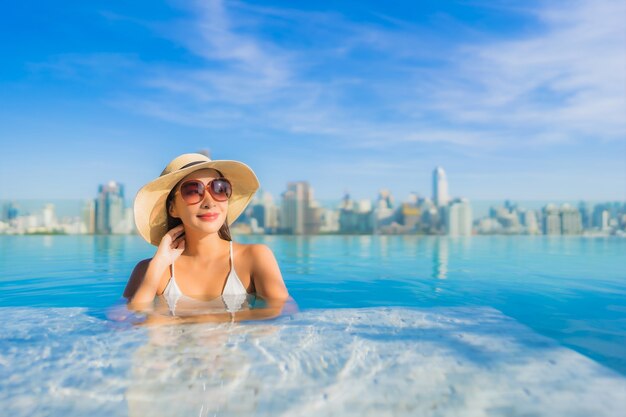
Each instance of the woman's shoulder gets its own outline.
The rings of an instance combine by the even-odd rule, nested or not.
[[[288,293],[285,285],[283,281],[281,272],[276,259],[272,251],[267,245],[261,244],[233,244],[233,249],[240,258],[245,258],[245,262],[257,294],[266,299],[279,300],[284,300],[288,298]]]
[[[127,298],[132,297],[139,287],[144,279],[152,258],[147,258],[138,262],[134,268],[130,276],[123,294],[123,296]],[[169,276],[170,269],[166,268],[159,282],[158,293],[162,292],[166,283],[167,283]]]
[[[150,262],[152,258],[148,258],[138,262],[134,268],[130,276],[123,294],[124,297],[128,298],[132,297],[143,280]]]
[[[233,242],[233,252],[241,258],[242,257],[249,261],[256,262],[274,258],[274,255],[272,251],[267,245],[263,244],[245,244],[241,243]]]

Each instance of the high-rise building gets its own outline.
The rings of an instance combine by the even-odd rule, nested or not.
[[[421,212],[418,207],[418,203],[420,200],[418,193],[413,192],[409,194],[406,202],[402,203],[400,210],[400,223],[408,230],[415,231],[419,230],[420,226]]]
[[[278,222],[279,212],[278,208],[275,204],[271,194],[263,190],[259,190],[255,195],[251,204],[250,217],[256,220],[258,227],[269,233],[275,233],[279,227]]]
[[[96,217],[95,200],[86,200],[83,206],[82,211],[82,221],[85,227],[85,232],[89,234],[94,234],[96,231]]]
[[[448,235],[453,236],[468,236],[472,234],[472,209],[469,200],[465,198],[460,198],[452,201],[447,208],[445,217],[446,219],[446,230]]]
[[[609,210],[602,210],[600,220],[600,229],[604,231],[608,230],[609,229],[610,215],[608,211]]]
[[[362,200],[358,202],[353,201],[347,193],[346,193],[339,207],[338,225],[340,233],[353,234],[359,234],[372,233],[374,226],[374,219],[371,200]]]
[[[126,220],[123,185],[113,181],[99,186],[98,196],[95,203],[96,233],[101,234],[111,234],[118,230],[118,225]]]
[[[543,208],[543,233],[546,235],[561,235],[561,224],[560,211],[556,205],[552,204],[549,204]]]
[[[392,209],[394,205],[394,200],[392,195],[390,191],[386,189],[381,189],[379,192],[378,200],[377,205],[378,208],[385,208]]]
[[[57,225],[57,221],[55,213],[55,206],[52,204],[45,204],[42,213],[42,225],[45,229],[49,229],[53,228]]]
[[[339,219],[340,214],[338,210],[333,210],[324,208],[321,213],[320,222],[321,223],[319,231],[322,233],[334,233],[338,232],[340,228]]]
[[[287,186],[287,190],[283,193],[282,198],[280,226],[287,233],[295,234],[299,235],[304,234],[314,234],[318,233],[320,226],[320,221],[319,217],[320,213],[314,202],[313,195],[313,191],[307,182],[301,181],[299,182],[290,182]]]
[[[526,233],[531,234],[538,234],[539,230],[536,214],[534,210],[527,210],[522,213],[523,224],[526,229]]]
[[[2,215],[2,220],[9,222],[12,220],[16,219],[19,215],[19,208],[17,204],[13,202],[9,202],[4,205]]]
[[[591,205],[587,202],[581,201],[578,206],[579,211],[581,215],[581,220],[583,229],[591,229],[593,226],[593,214]]]
[[[122,217],[113,225],[112,232],[114,234],[128,234],[132,233],[135,229],[134,220],[134,215],[132,207],[126,207],[122,213]]]
[[[561,208],[561,231],[563,235],[582,234],[582,223],[581,214],[579,210],[572,206],[568,204],[563,204]]]
[[[436,167],[433,173],[433,201],[436,207],[445,207],[448,203],[449,199],[448,188],[448,184],[446,174],[442,167]]]

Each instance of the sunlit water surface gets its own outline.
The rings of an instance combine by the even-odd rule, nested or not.
[[[0,236],[0,312],[4,318],[0,341],[0,410],[11,416],[275,415],[512,416],[520,415],[622,416],[626,406],[626,239],[519,237],[476,237],[461,239],[426,237],[239,237],[240,242],[264,242],[274,250],[290,291],[301,310],[264,322],[140,327],[111,319],[130,271],[138,260],[152,255],[154,249],[136,237]]]

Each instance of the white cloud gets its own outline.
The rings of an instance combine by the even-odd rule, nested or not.
[[[482,36],[456,43],[435,38],[438,34],[409,23],[386,19],[386,26],[352,22],[337,14],[263,8],[239,3],[232,4],[215,1],[195,3],[193,22],[178,22],[167,34],[204,61],[194,69],[164,66],[147,69],[140,100],[125,95],[118,103],[146,114],[187,125],[274,130],[289,135],[316,135],[358,147],[373,147],[404,142],[435,142],[488,149],[547,145],[594,140],[623,140],[626,136],[626,42],[622,19],[626,12],[626,2],[615,0],[564,2],[530,12],[540,29],[503,39]],[[269,30],[283,30],[300,41],[268,36]],[[355,98],[362,91],[364,99]],[[371,56],[358,58],[358,53]]]

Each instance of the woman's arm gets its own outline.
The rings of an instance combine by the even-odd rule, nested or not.
[[[280,269],[271,249],[265,245],[259,244],[250,245],[251,271],[251,275],[257,294],[261,296],[267,303],[269,307],[274,304],[278,304],[282,305],[289,297],[287,289],[284,283]]]
[[[169,264],[159,258],[156,257],[144,260],[138,263],[132,273],[124,293],[124,297],[128,298],[129,308],[136,310],[143,309],[151,305],[157,292],[159,284],[168,271]]]
[[[163,236],[156,253],[153,258],[139,262],[132,273],[123,296],[129,299],[129,307],[133,309],[143,309],[153,301],[158,289],[159,284],[168,272],[168,268],[182,253],[185,247],[184,232],[182,224],[170,230]]]
[[[143,280],[149,264],[151,258],[140,261],[137,265],[136,265],[131,274],[123,293],[123,297],[130,301],[135,294],[140,285]]]
[[[225,312],[201,314],[186,316],[170,316],[154,313],[148,313],[145,320],[134,323],[138,325],[164,325],[190,323],[203,323],[208,322],[217,323],[264,320],[268,320],[280,316],[282,312],[289,315],[298,311],[298,307],[293,299],[289,298],[286,300],[275,300],[269,304],[266,300],[262,301],[268,306],[259,308],[241,310],[233,313]]]

